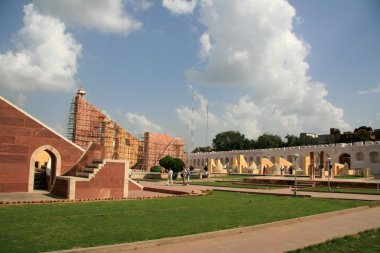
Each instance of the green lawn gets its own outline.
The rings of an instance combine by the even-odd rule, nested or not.
[[[260,189],[268,189],[268,190],[272,189],[276,189],[285,188],[284,186],[262,185],[246,184],[242,184],[230,182],[223,182],[217,181],[219,182],[206,181],[202,182],[198,181],[195,181],[190,184],[197,185],[211,186],[222,187],[228,187],[241,188]]]
[[[312,246],[307,247],[303,249],[299,249],[291,252],[296,253],[317,253],[321,252],[342,253],[352,252],[353,253],[361,252],[372,253],[376,253],[380,252],[380,229],[376,229],[374,230],[369,230],[359,234],[352,236],[348,236],[341,238],[336,239]]]
[[[330,192],[329,190],[328,192],[328,187],[314,187],[310,188],[305,188],[300,191],[307,191],[322,192],[326,192],[345,193],[349,193],[366,194],[380,194],[377,190],[378,189],[368,189],[350,188],[331,188]]]
[[[121,243],[185,235],[265,223],[354,207],[365,205],[375,205],[375,202],[368,202],[306,198],[283,197],[256,195],[226,192],[215,192],[207,196],[178,198],[119,201],[89,202],[66,204],[45,204],[8,206],[4,205],[0,206],[0,252],[38,252]]]

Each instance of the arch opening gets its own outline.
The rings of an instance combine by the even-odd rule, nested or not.
[[[380,163],[380,161],[379,152],[373,151],[369,153],[370,157],[370,162],[373,163]]]
[[[61,166],[61,157],[58,151],[49,145],[45,145],[35,150],[31,156],[29,172],[29,177],[28,192],[32,192],[35,190],[43,190],[50,191],[54,184],[56,176],[60,176]]]
[[[348,164],[348,169],[351,169],[351,156],[349,155],[350,154],[344,153],[340,155],[339,156],[339,163],[342,164]]]

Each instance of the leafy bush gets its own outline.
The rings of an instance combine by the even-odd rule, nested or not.
[[[170,156],[166,156],[159,160],[160,167],[161,166],[168,170],[171,168],[172,169],[174,173],[179,173],[177,172],[182,171],[185,165],[185,163],[179,158],[174,158]]]
[[[152,166],[150,169],[151,172],[161,172],[161,167],[159,166]]]
[[[168,170],[172,167],[173,158],[169,156],[164,156],[166,157],[161,158],[159,161],[160,166]]]

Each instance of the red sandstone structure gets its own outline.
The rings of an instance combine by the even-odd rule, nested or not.
[[[96,143],[103,147],[105,151],[105,158],[112,159],[129,160],[131,168],[149,171],[153,165],[157,165],[160,158],[167,155],[184,159],[184,142],[182,138],[174,137],[164,134],[146,132],[143,139],[139,139],[131,134],[93,105],[84,99],[85,91],[82,87],[78,91],[71,106],[71,112],[69,120],[68,135],[67,137],[75,143],[83,148],[87,147],[91,143]]]
[[[105,152],[102,146],[95,144],[90,144],[86,150],[67,139],[0,96],[0,192],[33,192],[36,176],[39,172],[37,170],[45,171],[44,182],[48,191],[57,196],[72,199],[105,198],[116,198],[127,197],[129,184],[128,175],[128,161],[105,159]],[[38,168],[42,151],[49,155],[49,168]]]
[[[143,144],[136,138],[118,124],[105,115],[102,111],[97,108],[84,99],[85,91],[81,88],[77,93],[71,106],[71,112],[69,120],[68,135],[67,137],[82,148],[86,148],[91,143],[96,143],[104,147],[105,153],[105,158],[112,159],[129,160],[131,165],[132,166],[136,165],[139,159],[139,154],[143,148]]]
[[[144,142],[144,169],[148,169],[155,165],[157,165],[159,160],[164,156],[168,155],[173,157],[177,157],[183,160],[184,158],[184,142],[182,138],[172,137],[166,134],[161,134],[146,132],[144,136],[145,141]]]
[[[139,140],[83,98],[85,92],[81,88],[74,99],[68,134],[72,141],[61,135],[2,97],[0,97],[0,192],[31,192],[35,189],[45,189],[54,195],[70,199],[83,199],[122,198],[128,196],[128,191],[134,189],[142,189],[139,185],[129,179],[129,166],[138,169],[149,170],[151,166],[158,164],[159,159],[166,155],[177,157],[184,159],[184,143],[182,138],[173,138],[166,134],[145,133],[145,140]]]

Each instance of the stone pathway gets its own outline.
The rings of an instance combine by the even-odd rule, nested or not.
[[[261,194],[284,195],[293,196],[293,191],[289,188],[284,188],[268,190],[262,189],[237,188],[229,187],[202,186],[198,185],[189,185],[175,184],[172,186],[166,186],[166,182],[162,181],[157,182],[139,181],[145,187],[166,189],[170,190],[179,191],[183,191],[189,193],[199,193],[206,190],[224,190],[228,191],[241,192]],[[380,201],[380,195],[354,194],[343,193],[313,192],[298,191],[297,194],[299,196],[307,196],[321,198],[342,199],[359,200]]]

